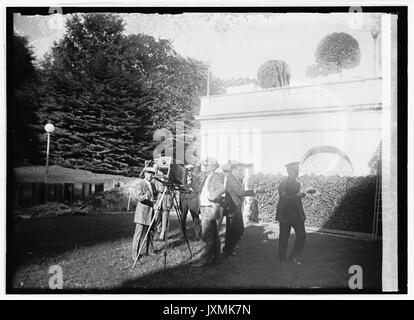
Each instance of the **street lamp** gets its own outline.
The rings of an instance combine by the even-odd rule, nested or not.
[[[44,127],[45,130],[47,134],[47,145],[46,156],[46,160],[45,179],[45,183],[49,182],[48,181],[48,174],[49,158],[50,140],[50,135],[55,129],[55,128],[53,124],[49,122]]]
[[[373,37],[374,41],[373,59],[373,71],[374,77],[377,77],[377,63],[378,65],[377,56],[377,39],[379,35],[379,30],[375,29],[374,28],[371,32],[371,36]]]

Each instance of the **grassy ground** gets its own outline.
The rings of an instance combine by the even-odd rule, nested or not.
[[[73,216],[12,221],[12,240],[8,244],[8,274],[11,288],[15,291],[30,289],[48,289],[49,267],[53,265],[60,265],[63,271],[64,289],[71,290],[75,289],[104,290],[128,292],[159,292],[163,290],[174,293],[185,292],[207,292],[221,290],[237,290],[246,291],[257,290],[273,292],[280,289],[314,288],[348,290],[348,267],[356,264],[362,266],[364,273],[364,289],[379,290],[381,286],[381,243],[312,233],[308,233],[303,266],[282,270],[277,263],[278,227],[273,224],[256,224],[248,225],[237,249],[237,257],[224,260],[213,268],[194,269],[189,266],[189,252],[186,242],[182,239],[178,225],[174,214],[171,222],[170,243],[167,258],[167,270],[163,265],[163,242],[154,242],[161,254],[142,258],[133,271],[131,267],[133,262],[130,253],[130,244],[134,229],[133,214],[104,214],[93,216]],[[190,246],[195,255],[199,254],[203,247],[202,243],[194,241],[190,220],[187,227]],[[221,232],[223,241],[225,227]]]
[[[95,183],[105,183],[105,189],[112,187],[116,182],[128,182],[131,178],[115,175],[93,173],[89,171],[77,169],[71,169],[53,165],[49,167],[48,180],[49,183],[80,183],[84,182]],[[14,180],[17,182],[43,182],[44,180],[45,166],[28,166],[26,167],[18,167],[14,168]]]

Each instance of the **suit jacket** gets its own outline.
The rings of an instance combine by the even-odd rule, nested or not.
[[[181,204],[186,203],[189,209],[195,212],[198,212],[200,204],[199,198],[200,188],[200,182],[199,177],[193,175],[192,180],[187,186],[187,192],[180,192],[180,194]]]
[[[139,224],[150,225],[153,214],[154,208],[153,210],[155,200],[156,200],[158,192],[153,181],[151,183],[153,194],[153,199],[145,199],[145,195],[149,192],[151,192],[147,183],[144,179],[141,179],[137,185],[138,191],[138,201],[137,206],[135,211],[134,222]]]
[[[163,199],[161,204],[160,209],[163,210],[168,209],[166,210],[171,210],[171,209],[173,205],[173,200],[170,194],[166,193]],[[157,198],[157,202],[161,201],[161,197],[165,187],[160,181],[153,179],[156,190],[158,195]]]
[[[303,208],[302,201],[296,194],[300,192],[301,187],[299,182],[295,181],[288,177],[280,183],[278,190],[279,190],[279,201],[277,207],[276,220],[280,222],[290,222],[305,221],[305,216]]]
[[[227,178],[226,187],[225,199],[224,203],[225,203],[224,209],[226,214],[230,216],[239,213],[241,214],[243,202],[243,198],[247,196],[254,196],[254,190],[244,190],[243,185],[238,181],[234,175],[229,174]]]

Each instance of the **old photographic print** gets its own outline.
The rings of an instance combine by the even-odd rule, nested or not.
[[[86,7],[7,7],[7,293],[314,293],[387,293],[406,291],[404,260],[407,248],[399,243],[404,235],[406,214],[398,200],[399,162],[403,161],[398,129],[404,128],[397,118],[406,112],[405,93],[407,7],[328,7]],[[171,305],[164,315],[182,312]]]

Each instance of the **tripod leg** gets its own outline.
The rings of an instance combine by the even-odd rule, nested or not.
[[[190,257],[191,259],[193,255],[192,254],[191,247],[190,247],[186,233],[186,225],[183,224],[182,216],[178,201],[177,200],[174,194],[173,199],[173,205],[175,209],[180,226],[181,224],[183,234],[187,244],[190,253]]]
[[[167,263],[167,259],[168,243],[168,238],[169,226],[169,222],[167,219],[166,226],[165,237],[164,254],[164,269],[166,269]],[[168,213],[169,215],[169,212]]]
[[[167,209],[163,211],[162,216],[162,225],[160,235],[160,239],[165,240],[167,231],[166,233],[167,226],[169,222],[169,220],[170,210]]]

